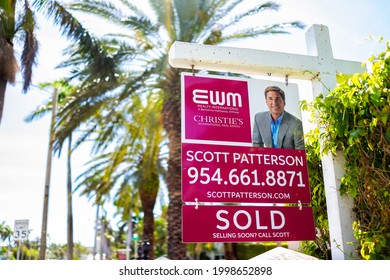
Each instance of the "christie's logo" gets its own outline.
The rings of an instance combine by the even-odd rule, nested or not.
[[[230,92],[226,93],[223,91],[215,91],[200,89],[197,89],[193,90],[193,99],[192,99],[194,103],[199,104],[224,106],[233,107],[242,107],[242,102],[241,95],[238,93],[234,93]]]

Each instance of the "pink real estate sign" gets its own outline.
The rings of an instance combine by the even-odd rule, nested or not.
[[[202,75],[193,75],[189,73],[182,73],[182,236],[183,242],[241,242],[272,241],[315,240],[315,232],[305,152],[305,150],[252,147],[252,132],[253,120],[256,113],[267,110],[263,90],[270,85],[277,85],[286,90],[286,102],[289,112],[299,117],[300,113],[298,104],[299,96],[296,85],[286,85],[276,82],[220,76]]]

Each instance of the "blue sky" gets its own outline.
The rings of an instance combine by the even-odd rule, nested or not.
[[[30,240],[40,236],[42,217],[42,209],[49,130],[49,116],[33,123],[25,123],[24,118],[51,95],[47,92],[40,92],[34,87],[26,94],[22,94],[20,84],[9,86],[6,95],[3,119],[0,128],[0,222],[4,221],[13,228],[15,219],[29,219],[31,232]],[[290,53],[306,54],[305,32],[313,24],[323,24],[329,28],[334,58],[357,61],[364,61],[372,54],[377,54],[384,49],[384,43],[379,44],[376,39],[381,36],[390,41],[390,30],[389,26],[390,2],[383,0],[366,1],[362,0],[351,1],[321,0],[284,0],[275,2],[282,4],[279,12],[269,13],[258,19],[259,25],[266,23],[300,20],[308,26],[303,30],[295,31],[289,35],[267,36],[244,42],[229,44],[231,46],[267,50]],[[52,168],[48,226],[49,242],[66,243],[66,165],[64,158],[54,158]],[[38,65],[34,72],[33,83],[37,84],[41,82],[50,81],[65,75],[65,71],[54,68],[61,60],[61,49],[67,45],[66,40],[59,36],[56,28],[41,18],[41,29],[38,35],[41,44]],[[87,246],[93,246],[93,230],[95,211],[91,202],[75,193],[74,198],[74,238]],[[76,177],[82,169],[82,164],[89,159],[89,151],[81,148],[73,157],[73,176]]]

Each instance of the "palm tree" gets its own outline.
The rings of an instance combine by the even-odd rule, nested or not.
[[[17,73],[21,67],[23,82],[23,92],[26,93],[31,85],[32,79],[33,67],[37,61],[38,41],[35,34],[36,26],[35,16],[36,12],[33,10],[45,12],[58,24],[63,33],[75,43],[76,43],[81,51],[88,52],[94,61],[91,65],[90,72],[96,74],[97,72],[104,73],[106,77],[115,72],[113,68],[115,64],[111,57],[103,50],[99,46],[93,37],[58,1],[44,0],[34,0],[32,7],[29,0],[0,0],[0,124],[2,119],[6,89],[8,83],[14,84]],[[21,56],[19,61],[20,67],[14,53],[14,44],[21,42],[22,46]]]
[[[23,40],[23,49],[20,61],[21,63],[23,82],[23,92],[27,92],[31,84],[32,79],[32,68],[36,61],[38,46],[38,42],[35,36],[35,13],[31,8],[28,0],[21,1],[13,0],[0,0],[0,124],[2,119],[6,89],[7,83],[14,83],[16,75],[19,70],[18,64],[14,54],[14,38]],[[116,71],[112,67],[116,65],[103,49],[102,50],[91,35],[58,1],[40,0],[35,0],[33,5],[39,11],[44,11],[59,25],[63,32],[77,44],[80,50],[87,52],[94,58],[94,62],[90,64],[90,73],[94,74],[99,73],[105,73],[105,78]],[[46,244],[46,234],[48,210],[48,187],[45,186],[44,214],[43,212],[41,247],[40,258],[45,260]],[[69,246],[68,257],[72,255],[72,246]],[[69,135],[65,139],[72,139]]]
[[[4,221],[0,224],[0,241],[8,241],[10,244],[10,239],[12,235],[12,231],[10,227],[7,225],[6,225]]]
[[[123,32],[106,36],[100,40],[116,63],[116,72],[112,72],[110,76],[104,73],[86,75],[95,60],[86,60],[88,50],[77,48],[73,50],[73,60],[66,65],[72,65],[76,76],[82,81],[82,89],[74,101],[62,114],[63,119],[73,111],[78,110],[78,114],[71,119],[67,125],[58,131],[56,144],[60,147],[68,134],[84,123],[92,122],[97,112],[105,112],[106,118],[113,113],[105,106],[113,99],[119,104],[128,104],[131,95],[152,90],[160,94],[163,101],[162,116],[163,127],[167,133],[169,142],[169,153],[167,183],[169,194],[168,227],[168,256],[172,259],[186,259],[186,247],[181,241],[181,110],[179,69],[172,69],[167,62],[169,47],[176,41],[180,41],[211,44],[218,44],[237,39],[252,38],[261,35],[287,33],[287,28],[300,28],[304,26],[299,22],[279,23],[261,27],[244,27],[237,25],[252,16],[259,16],[263,11],[278,10],[279,5],[269,2],[243,7],[245,11],[237,13],[235,8],[241,4],[242,0],[194,0],[190,1],[172,0],[148,0],[150,11],[155,14],[150,18],[142,9],[125,0],[120,1],[120,5],[115,5],[113,1],[84,0],[75,2],[70,8],[101,17],[105,21],[118,26]],[[95,128],[90,126],[91,132]]]
[[[19,39],[23,40],[23,47],[22,54],[20,59],[23,79],[23,91],[26,92],[31,84],[32,74],[32,67],[36,59],[38,47],[38,43],[35,34],[35,23],[34,14],[31,9],[28,1],[23,1],[24,3],[23,7],[16,7],[16,0],[1,0],[0,3],[0,124],[2,117],[7,83],[14,83],[16,75],[19,70],[18,62],[14,54],[14,40],[16,36]]]
[[[49,88],[56,92],[55,98],[53,95],[56,100],[48,101],[43,105],[39,107],[25,118],[25,121],[30,122],[37,119],[42,117],[51,111],[55,112],[57,106],[60,108],[64,106],[68,101],[69,103],[69,98],[73,98],[72,92],[76,89],[70,85],[67,80],[60,80],[52,83],[41,84],[40,88],[44,90]],[[73,222],[72,199],[72,184],[71,167],[72,141],[72,134],[69,134],[68,139],[67,166],[67,259],[72,261],[73,257]],[[46,245],[45,239],[47,226],[46,225],[44,231],[43,229],[41,244],[42,245],[41,254],[45,251]],[[48,220],[47,219],[47,210],[44,213],[44,221]],[[45,258],[42,254],[40,258]],[[54,112],[53,118],[55,118],[55,114]],[[44,206],[46,210],[48,206]],[[50,187],[47,184],[46,188]],[[49,203],[45,202],[45,205]]]
[[[99,155],[90,161],[88,169],[79,176],[79,184],[77,188],[84,187],[82,194],[96,193],[102,196],[109,196],[113,189],[118,188],[116,206],[123,209],[121,213],[130,213],[130,205],[135,205],[134,199],[123,199],[129,196],[129,189],[135,188],[139,194],[144,215],[144,221],[143,238],[151,243],[151,247],[153,248],[154,217],[153,210],[160,184],[160,176],[165,174],[162,164],[161,151],[164,138],[160,115],[162,103],[161,99],[156,98],[156,94],[151,93],[143,100],[137,95],[132,96],[129,106],[125,106],[127,117],[121,109],[116,106],[117,111],[111,111],[111,118],[104,117],[98,120],[99,132],[94,140],[94,152]],[[91,134],[88,129],[80,138],[84,139]],[[108,146],[114,140],[117,144],[107,151]],[[150,258],[153,258],[153,249]],[[133,217],[129,214],[128,219]]]
[[[147,100],[147,107],[146,122],[148,126],[144,131],[145,147],[141,155],[141,159],[137,167],[137,174],[136,187],[139,191],[144,218],[143,240],[149,242],[151,248],[149,256],[152,260],[154,257],[154,216],[153,212],[160,185],[160,180],[159,175],[165,173],[163,168],[159,159],[161,147],[160,145],[163,141],[163,130],[161,122],[160,113],[162,105],[161,99],[153,101],[151,100]]]
[[[5,222],[6,221],[4,221],[0,223],[0,244],[2,240],[3,242],[7,241],[8,242],[6,250],[7,256],[11,248],[11,239],[13,232],[10,226],[6,225]],[[0,252],[1,254],[1,249]]]

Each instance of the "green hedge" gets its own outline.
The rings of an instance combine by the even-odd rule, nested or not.
[[[390,259],[390,134],[390,52],[389,43],[387,42],[385,51],[369,58],[370,71],[360,74],[356,74],[342,83],[327,95],[320,95],[311,103],[302,102],[302,108],[311,111],[316,117],[319,128],[308,135],[307,142],[312,145],[310,148],[313,155],[308,157],[309,164],[317,164],[318,157],[329,152],[335,154],[337,150],[343,150],[346,161],[346,173],[342,179],[340,189],[341,195],[348,194],[354,199],[354,208],[356,215],[356,220],[351,226],[359,243],[357,244],[359,256],[363,259]],[[313,193],[313,206],[317,225],[319,230],[326,231],[326,226],[317,219],[325,219],[322,214],[324,205],[321,196],[316,197],[316,193]],[[320,175],[311,167],[313,172],[311,178],[311,187],[315,189],[321,189],[320,184],[315,177]]]

